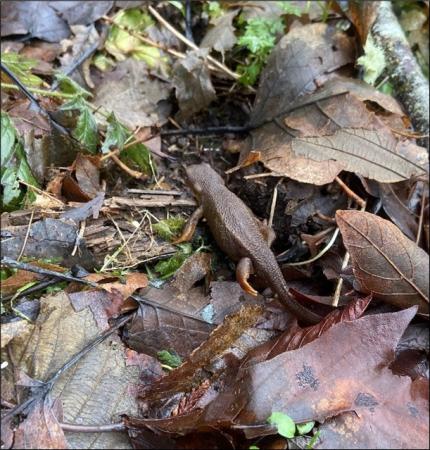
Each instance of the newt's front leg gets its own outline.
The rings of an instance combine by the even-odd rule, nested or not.
[[[191,240],[196,228],[198,222],[203,216],[203,207],[199,206],[193,213],[190,217],[183,230],[181,235],[172,243],[176,244]]]
[[[254,273],[253,265],[251,259],[247,257],[243,257],[238,263],[236,267],[236,278],[238,282],[244,291],[256,297],[258,293],[248,282],[249,275]]]

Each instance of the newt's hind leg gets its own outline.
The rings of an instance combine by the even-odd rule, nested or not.
[[[257,296],[258,292],[248,283],[248,279],[250,275],[254,272],[253,265],[251,259],[247,257],[243,257],[238,263],[236,269],[236,278],[238,282],[244,291],[254,296]]]
[[[193,213],[190,217],[183,230],[181,235],[172,243],[176,244],[191,240],[196,228],[198,222],[203,216],[203,206],[199,206]]]

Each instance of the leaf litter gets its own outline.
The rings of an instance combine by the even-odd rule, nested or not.
[[[170,448],[273,448],[280,445],[320,448],[424,448],[428,437],[428,195],[428,153],[419,144],[399,101],[357,78],[358,47],[369,57],[367,38],[375,17],[372,5],[307,2],[239,2],[191,2],[191,7],[170,2],[152,6],[138,2],[94,2],[79,9],[71,2],[39,2],[40,10],[13,2],[1,10],[8,26],[2,32],[2,93],[2,180],[4,212],[2,216],[2,439],[4,448],[141,448],[162,446]],[[176,245],[175,240],[196,202],[185,183],[182,168],[202,160],[226,175],[226,184],[261,218],[267,219],[278,235],[273,245],[291,294],[301,305],[321,313],[321,322],[303,328],[254,274],[250,281],[260,292],[256,298],[244,292],[235,279],[234,268],[203,223],[190,243]],[[420,62],[423,57],[421,28],[429,8],[400,15]],[[28,40],[16,46],[15,35],[27,35]],[[364,58],[364,80],[370,67]],[[239,158],[228,148],[240,148]]]

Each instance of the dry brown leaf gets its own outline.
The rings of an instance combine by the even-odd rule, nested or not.
[[[354,61],[354,47],[353,40],[344,33],[324,23],[315,23],[292,29],[281,39],[272,52],[262,73],[260,83],[250,121],[252,125],[269,120],[280,114],[293,104],[302,95],[315,91],[321,79],[328,79],[336,69]]]
[[[175,88],[180,110],[179,116],[179,120],[183,120],[189,118],[193,114],[207,107],[216,97],[214,88],[212,84],[209,69],[205,60],[208,53],[208,49],[196,50],[188,51],[185,59],[178,59],[173,68],[173,84]]]
[[[129,389],[139,381],[139,369],[135,366],[127,366],[125,347],[117,336],[113,335],[98,345],[68,371],[64,372],[56,382],[51,393],[52,399],[61,401],[63,405],[63,421],[67,423],[92,425],[107,424],[118,420],[116,415],[125,412],[136,413],[136,405],[134,395]],[[1,375],[13,377],[14,370],[21,370],[36,380],[46,381],[74,355],[97,336],[99,332],[92,314],[88,307],[78,312],[74,311],[67,294],[61,292],[55,295],[42,298],[40,304],[40,312],[31,337],[18,336],[7,346],[11,359],[8,366]],[[70,448],[130,448],[128,437],[123,433],[65,433]],[[12,361],[17,362],[15,366]]]
[[[425,175],[428,162],[428,155],[425,149],[407,141],[398,141],[390,134],[384,130],[368,130],[360,128],[343,128],[328,136],[299,138],[293,139],[291,146],[296,155],[303,156],[316,161],[335,161],[338,173],[342,170],[347,170],[384,183],[395,182],[406,180],[413,176]],[[334,179],[329,175],[322,184],[328,183]]]
[[[429,259],[428,254],[409,239],[392,223],[375,215],[366,212],[341,210],[336,212],[336,219],[344,240],[345,246],[350,253],[355,277],[359,285],[359,290],[366,293],[372,293],[374,297],[399,307],[404,308],[414,305],[418,305],[420,313],[428,314],[429,308]]]

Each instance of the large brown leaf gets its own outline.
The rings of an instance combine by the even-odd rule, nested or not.
[[[346,248],[350,252],[355,277],[362,292],[372,293],[374,297],[403,308],[413,305],[418,305],[420,313],[428,314],[429,268],[429,261],[427,253],[421,249],[412,241],[404,236],[402,232],[392,223],[375,215],[366,212],[341,210],[336,213],[336,219],[342,234]]]
[[[335,161],[338,171],[346,170],[386,183],[406,180],[415,175],[425,175],[428,162],[426,150],[410,142],[398,141],[385,130],[373,130],[358,128],[343,128],[328,136],[297,138],[292,141],[292,149],[297,156],[304,156],[313,160],[330,162]]]
[[[354,61],[354,45],[350,37],[333,27],[323,23],[316,23],[291,29],[278,43],[269,57],[265,68],[262,74],[260,83],[251,117],[251,123],[256,124],[273,118],[284,111],[290,106],[302,95],[314,91],[318,85],[318,79],[329,76],[338,68]]]

